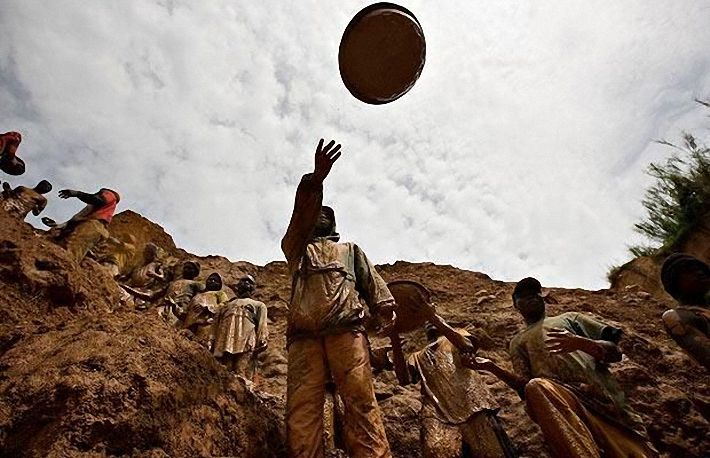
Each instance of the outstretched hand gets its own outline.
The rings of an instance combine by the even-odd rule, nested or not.
[[[340,144],[335,145],[335,141],[331,140],[324,148],[324,140],[320,139],[315,155],[315,166],[313,175],[318,182],[323,182],[330,172],[333,165],[341,155]]]
[[[73,190],[68,189],[64,189],[64,190],[59,191],[59,197],[63,199],[66,199],[77,196],[77,192]]]
[[[567,354],[582,349],[580,337],[566,330],[558,328],[552,328],[547,333],[547,338],[545,341],[546,350],[553,354]]]
[[[466,367],[473,370],[482,371],[486,371],[490,372],[492,367],[494,366],[494,363],[489,359],[481,357],[477,357],[474,353],[462,353],[460,356],[462,364]]]

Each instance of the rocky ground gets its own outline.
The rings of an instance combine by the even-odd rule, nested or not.
[[[0,210],[0,456],[97,456],[222,456],[267,457],[284,455],[283,418],[287,361],[284,334],[290,283],[283,262],[274,262],[262,267],[217,256],[199,258],[205,275],[218,270],[229,283],[247,272],[255,275],[260,285],[255,297],[269,306],[270,332],[269,350],[262,354],[260,374],[253,388],[230,376],[188,332],[170,328],[150,311],[138,312],[119,304],[117,285],[91,259],[79,265],[32,227],[12,220]],[[550,314],[574,310],[597,316],[624,329],[624,360],[614,368],[634,407],[643,415],[654,443],[668,457],[704,457],[710,450],[710,389],[707,372],[684,355],[665,334],[659,317],[670,304],[630,284],[615,290],[590,291],[550,288],[550,293],[559,303],[549,307]],[[439,265],[399,262],[378,267],[387,280],[413,279],[429,287],[442,315],[454,325],[467,328],[480,337],[482,354],[507,363],[507,342],[524,323],[510,306],[511,284],[493,280],[484,274]],[[377,395],[386,418],[388,438],[397,457],[419,457],[418,432],[419,387],[398,387],[392,372],[377,374]],[[522,457],[549,457],[537,427],[529,420],[517,395],[492,377],[486,379],[500,403],[502,419]],[[134,213],[125,212],[115,218],[111,228],[113,235],[133,234],[141,244],[151,240],[180,258],[196,258],[176,247],[169,235],[156,225]],[[405,336],[405,350],[414,350],[424,343],[423,332]],[[374,346],[387,343],[373,337]]]

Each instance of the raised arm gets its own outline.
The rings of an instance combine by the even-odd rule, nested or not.
[[[286,233],[281,242],[281,246],[288,262],[293,264],[300,258],[314,229],[320,213],[323,195],[323,182],[330,172],[333,165],[341,155],[340,144],[334,146],[335,142],[331,140],[324,148],[324,140],[321,139],[316,150],[314,172],[303,176],[297,190],[293,212]]]
[[[439,332],[451,342],[460,352],[467,353],[475,352],[477,348],[473,341],[472,336],[464,336],[453,328],[441,317],[436,312],[435,304],[427,304],[422,311],[426,316],[429,322],[435,326]]]
[[[73,197],[77,198],[83,202],[89,205],[97,206],[101,206],[107,204],[100,192],[92,194],[74,190],[66,189],[59,192],[59,197],[63,199],[67,199]]]

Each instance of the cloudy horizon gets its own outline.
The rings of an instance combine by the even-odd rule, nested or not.
[[[45,216],[64,220],[81,207],[79,201],[61,201],[55,192],[64,188],[94,191],[103,186],[115,189],[123,196],[118,210],[132,209],[164,227],[180,247],[199,255],[217,254],[258,264],[284,259],[278,247],[292,209],[295,188],[302,174],[310,171],[318,138],[337,139],[345,150],[325,185],[325,202],[334,206],[342,239],[359,243],[374,262],[429,261],[487,273],[494,278],[511,282],[532,274],[549,286],[605,288],[607,268],[630,259],[626,246],[643,241],[632,229],[644,213],[640,201],[651,180],[645,173],[648,163],[662,161],[673,152],[655,139],[678,140],[683,130],[708,138],[707,112],[692,100],[710,98],[710,4],[703,1],[551,2],[530,3],[414,0],[403,3],[421,22],[427,41],[427,61],[418,84],[401,99],[383,106],[367,106],[351,96],[341,82],[336,59],[341,34],[351,17],[369,1],[250,2],[157,0],[116,2],[4,0],[0,15],[0,131],[18,130],[24,134],[19,153],[28,164],[26,175],[17,178],[0,175],[0,180],[29,186],[46,177],[55,185]]]

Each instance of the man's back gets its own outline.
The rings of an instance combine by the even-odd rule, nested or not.
[[[23,219],[31,212],[36,209],[38,213],[45,208],[47,201],[45,197],[33,189],[22,186],[19,186],[12,191],[11,191],[9,196],[5,197],[1,201],[5,210],[14,216]]]
[[[484,410],[497,410],[498,407],[481,375],[465,367],[461,363],[458,350],[454,347],[448,339],[442,336],[419,351],[410,355],[407,363],[416,370],[421,383],[422,395],[436,407],[437,415],[442,421],[453,424],[458,424],[466,421],[473,415]],[[469,335],[465,330],[457,330],[460,334]]]

